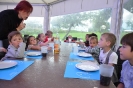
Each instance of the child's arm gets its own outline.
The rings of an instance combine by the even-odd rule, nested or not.
[[[100,49],[97,47],[93,48],[89,48],[87,52],[93,54],[99,54],[100,53]]]
[[[26,44],[22,42],[21,42],[19,46],[19,47],[15,53],[15,57],[17,58],[21,58],[25,56],[24,55]]]
[[[51,41],[48,41],[44,43],[42,42],[38,45],[43,46],[44,46],[48,45]]]
[[[119,88],[124,88],[124,84],[122,83],[121,83],[116,87]]]
[[[5,48],[1,47],[0,48],[0,52],[7,52],[7,50]]]
[[[41,47],[37,45],[34,45],[29,48],[32,50],[41,50]]]

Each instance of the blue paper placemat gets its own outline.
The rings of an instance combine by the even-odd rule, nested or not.
[[[69,58],[72,59],[76,59],[89,60],[94,60],[94,58],[92,57],[81,57],[77,55],[75,55],[75,54],[71,52]]]
[[[18,64],[15,66],[10,68],[4,69],[0,69],[0,79],[7,80],[11,80],[20,73],[24,70],[29,66],[32,64],[33,64],[34,61],[21,61],[15,60],[13,61],[17,61]]]
[[[99,71],[93,71],[89,72],[80,70],[74,66],[79,62],[72,62],[68,61],[66,67],[66,69],[64,75],[65,78],[77,78],[91,80],[100,80],[100,75]]]
[[[44,57],[42,55],[36,56],[27,56],[26,53],[29,52],[41,52],[39,51],[34,50],[30,50],[25,52],[25,57],[31,59],[42,59]]]

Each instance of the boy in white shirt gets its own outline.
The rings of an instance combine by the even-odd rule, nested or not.
[[[118,57],[116,53],[111,50],[111,49],[114,45],[116,41],[116,38],[114,34],[110,33],[103,33],[101,36],[100,40],[99,41],[98,46],[102,49],[100,51],[99,60],[100,64],[108,64],[114,66],[116,65],[114,64],[117,64]],[[117,75],[115,71],[115,77],[116,79],[112,79],[113,82],[117,82],[118,80],[117,81]],[[109,55],[109,57],[107,61],[107,57],[110,52],[112,53]]]
[[[8,58],[23,58],[24,57],[25,47],[26,45],[23,41],[23,39],[21,33],[17,31],[11,31],[13,32],[9,33],[8,38],[10,45],[8,47],[7,52],[5,56],[2,60],[4,60]]]

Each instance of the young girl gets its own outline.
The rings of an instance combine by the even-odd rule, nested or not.
[[[37,45],[37,41],[35,37],[33,36],[29,36],[26,43],[26,50],[40,50],[41,49],[39,45]]]
[[[44,44],[45,35],[43,33],[39,33],[41,34],[38,34],[37,38],[38,42],[38,45],[41,46],[46,46],[52,41],[46,41]]]

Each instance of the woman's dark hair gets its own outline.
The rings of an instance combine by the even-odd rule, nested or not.
[[[27,50],[28,46],[30,41],[29,41],[31,37],[35,37],[33,36],[29,36],[27,39],[25,50]]]
[[[131,53],[133,50],[133,38],[132,40],[133,36],[133,32],[131,33],[129,33],[123,36],[121,40],[121,44],[128,45],[131,47]]]

